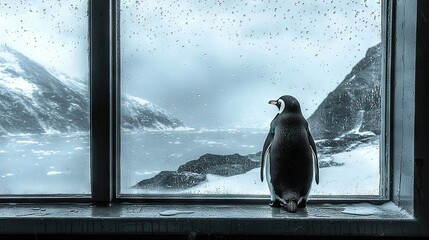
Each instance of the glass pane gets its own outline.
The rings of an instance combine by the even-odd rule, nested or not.
[[[320,170],[320,184],[312,184],[311,195],[379,195],[379,163],[381,55],[381,1],[160,1],[134,1],[122,0],[121,5],[121,37],[122,135],[120,171],[120,192],[127,194],[238,194],[269,195],[267,182],[259,180],[261,152],[272,121],[280,109],[267,103],[284,95],[292,95],[299,101],[303,116],[307,119],[317,147]]]
[[[89,96],[88,85],[87,0],[47,1],[18,1],[0,0],[0,20],[1,24],[0,59],[0,194],[86,194],[90,192],[89,169]]]

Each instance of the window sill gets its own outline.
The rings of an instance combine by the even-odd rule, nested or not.
[[[143,204],[113,204],[107,207],[99,207],[86,204],[0,204],[0,233],[8,234],[136,234],[185,235],[189,234],[214,235],[312,235],[325,236],[331,235],[386,236],[409,236],[422,235],[425,231],[411,215],[397,207],[391,201],[382,205],[360,204],[310,204],[306,210],[301,210],[294,214],[288,213],[281,209],[273,209],[267,205],[165,205]],[[161,216],[159,213],[167,210],[192,211],[194,213],[169,216]]]

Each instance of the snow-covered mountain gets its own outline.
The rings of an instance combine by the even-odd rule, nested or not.
[[[124,95],[122,99],[122,105],[121,110],[122,120],[121,124],[123,130],[144,129],[154,130],[173,129],[183,127],[185,127],[181,121],[162,110],[152,103],[146,100],[136,97],[128,95]]]
[[[6,46],[0,46],[0,135],[9,134],[59,133],[85,131],[89,131],[89,100],[86,81],[63,74],[46,68],[17,51]],[[124,96],[122,103],[122,128],[131,130],[143,128],[148,129],[165,129],[183,126],[181,121],[162,111],[152,104],[140,98],[128,96]]]
[[[344,135],[353,131],[358,132],[370,131],[376,134],[380,134],[381,127],[381,96],[380,92],[381,74],[381,43],[367,50],[365,57],[354,66],[352,70],[338,86],[335,90],[330,93],[311,116],[308,120],[312,134],[315,139],[332,139]]]

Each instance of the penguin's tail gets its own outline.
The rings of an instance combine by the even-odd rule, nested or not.
[[[283,202],[285,206],[287,211],[293,213],[294,213],[297,211],[298,205],[299,194],[296,192],[291,191],[291,192],[284,193],[283,196],[284,202]]]
[[[286,208],[288,212],[295,213],[297,210],[297,200],[295,199],[288,199],[286,202]]]

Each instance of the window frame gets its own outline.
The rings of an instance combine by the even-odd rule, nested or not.
[[[429,2],[425,0],[410,1],[404,0],[386,0],[392,12],[389,24],[391,34],[392,44],[386,51],[387,74],[391,80],[388,82],[390,91],[385,93],[391,95],[389,118],[390,131],[384,136],[389,142],[386,153],[390,158],[389,182],[391,189],[388,195],[390,201],[407,211],[413,218],[409,220],[389,219],[371,221],[364,218],[352,221],[345,219],[321,219],[314,225],[305,224],[306,227],[312,227],[308,232],[329,234],[339,232],[328,225],[339,226],[342,235],[360,235],[369,232],[366,228],[373,229],[372,224],[376,223],[375,229],[401,236],[429,236],[429,208],[427,201],[429,194],[429,168],[423,165],[429,158],[427,150],[429,135],[429,113],[426,108],[429,104],[427,93],[429,89],[427,78],[429,77],[429,48],[425,45],[429,38],[428,30],[429,24],[424,17],[429,15]],[[52,203],[59,202],[64,203],[67,209],[67,202],[89,202],[102,206],[113,202],[113,207],[125,200],[117,198],[110,182],[114,183],[116,164],[111,164],[118,152],[109,146],[117,146],[117,129],[114,124],[118,119],[112,118],[118,112],[110,106],[116,106],[119,89],[110,80],[119,72],[109,67],[117,64],[111,55],[107,56],[99,52],[108,49],[117,49],[118,45],[112,46],[100,39],[110,31],[105,27],[98,30],[90,27],[91,34],[96,34],[91,37],[91,67],[98,66],[97,59],[102,56],[109,60],[104,59],[99,70],[91,73],[91,94],[95,92],[101,96],[94,104],[100,104],[102,113],[97,119],[101,121],[110,120],[102,127],[91,125],[91,144],[100,139],[104,145],[91,145],[91,166],[101,166],[97,170],[105,173],[92,173],[91,184],[103,188],[92,192],[91,201],[85,196],[0,196],[0,201],[13,208],[17,207],[13,203],[26,202],[35,207],[36,202]],[[91,218],[76,218],[70,219],[45,216],[30,218],[14,216],[9,219],[0,218],[2,232],[7,234],[22,232],[33,235],[38,233],[21,230],[21,224],[26,230],[31,225],[43,232],[48,233],[54,229],[58,232],[69,233],[69,229],[61,226],[82,226],[80,233],[111,233],[112,229],[117,233],[128,233],[140,234],[139,230],[127,228],[126,224],[132,221],[143,224],[146,219],[113,217],[104,216],[102,213]],[[115,10],[116,0],[89,0],[90,8],[90,25],[99,20],[108,26],[113,23],[109,20],[109,7],[104,6],[106,2],[111,3]],[[188,223],[191,229],[205,228],[196,222],[202,219],[193,220],[187,217],[168,220],[159,218],[146,220],[159,227],[170,223],[179,225]],[[265,234],[270,234],[271,223],[280,221],[273,219],[264,221],[254,218],[244,221],[242,226],[259,226],[260,222],[267,227]],[[214,229],[223,225],[240,227],[241,221],[224,219],[220,217],[208,223],[214,225],[207,229]],[[306,223],[301,219],[290,218],[293,224],[287,226],[299,229]],[[94,211],[109,211],[109,208],[93,208]],[[103,138],[106,128],[109,133],[107,138]],[[110,83],[106,85],[106,71]],[[88,227],[90,223],[94,226],[92,232]],[[293,235],[293,230],[283,230]],[[113,228],[104,228],[103,223]],[[92,47],[100,43],[99,49]],[[112,28],[112,33],[119,30]],[[195,203],[195,201],[187,201],[186,203]],[[230,233],[236,229],[229,229]],[[109,95],[112,90],[115,94]],[[159,201],[153,203],[159,205]],[[91,109],[92,118],[94,113]]]
[[[387,14],[382,19],[382,40],[384,44],[382,71],[384,84],[383,93],[385,97],[382,102],[382,111],[385,115],[382,119],[382,126],[384,133],[381,137],[384,143],[380,150],[382,162],[380,167],[388,170],[386,175],[382,177],[380,186],[386,186],[380,190],[381,197],[376,199],[355,198],[349,199],[345,198],[313,199],[309,203],[348,203],[365,201],[378,204],[391,201],[417,218],[417,225],[428,223],[428,207],[423,204],[422,195],[428,192],[428,187],[422,184],[428,178],[429,173],[428,168],[422,169],[423,158],[428,156],[421,150],[426,148],[424,140],[428,134],[423,131],[416,131],[416,123],[425,130],[429,129],[416,119],[420,118],[429,119],[424,109],[425,104],[424,93],[428,86],[423,84],[422,77],[427,76],[428,71],[421,67],[416,69],[416,63],[427,61],[427,57],[416,54],[416,49],[422,46],[427,35],[424,30],[427,24],[422,13],[427,13],[424,0],[409,3],[405,0],[382,0],[382,11]],[[119,159],[120,144],[120,112],[119,108],[120,92],[119,35],[119,0],[110,0],[112,17],[109,24],[113,24],[111,35],[111,59],[109,63],[113,67],[114,71],[110,67],[112,79],[110,83],[112,94],[110,100],[114,108],[111,112],[110,118],[110,146],[116,146],[115,150],[110,150],[110,161],[115,163],[104,168],[109,177],[101,182],[113,182],[118,178],[119,161],[113,161]],[[115,202],[166,203],[225,203],[225,199],[221,200],[207,196],[203,199],[199,197],[189,197],[183,198],[172,196],[163,197],[155,196],[134,197],[119,195],[119,184],[116,184],[109,194],[102,201],[106,203]],[[256,198],[250,198],[246,199],[231,197],[229,203],[257,203],[264,199]],[[406,133],[404,142],[404,129],[414,130]],[[414,194],[418,194],[419,198],[414,198]],[[402,113],[407,112],[406,119]],[[404,147],[410,149],[404,152]],[[420,156],[414,160],[414,155]],[[105,190],[110,186],[104,185]],[[416,88],[418,84],[423,88]],[[422,171],[428,173],[421,175]],[[98,196],[93,196],[93,201]],[[420,152],[415,152],[416,148]],[[93,179],[93,183],[98,181]]]
[[[391,54],[391,44],[392,42],[390,25],[392,17],[392,1],[388,0],[381,0],[381,40],[383,49],[382,54],[381,74],[382,78],[381,83],[381,113],[384,114],[381,118],[381,128],[379,158],[380,177],[379,186],[379,195],[322,195],[312,196],[310,193],[309,203],[315,203],[328,202],[337,203],[341,202],[345,203],[364,202],[362,201],[380,204],[389,201],[390,187],[390,162],[389,158],[390,136],[391,129],[389,116],[390,110],[390,83],[391,81],[389,71],[391,70],[388,61]],[[178,202],[182,203],[193,202],[207,202],[214,203],[218,202],[251,203],[263,203],[267,201],[268,196],[254,195],[238,195],[228,194],[226,197],[218,194],[187,194],[182,196],[177,194],[120,194],[121,181],[120,172],[120,139],[121,133],[120,124],[116,126],[112,128],[112,132],[113,138],[117,141],[112,145],[116,147],[115,159],[111,160],[115,162],[112,170],[115,174],[116,184],[114,188],[113,196],[112,200],[118,202],[122,201],[131,202]],[[120,21],[120,0],[112,1],[112,24],[113,22],[111,35],[112,46],[111,50],[116,57],[113,57],[114,64],[111,65],[118,71],[113,76],[111,84],[114,98],[112,101],[113,110],[111,118],[114,119],[114,123],[120,123],[120,89],[121,82],[120,65],[120,33],[119,29]]]
[[[91,148],[90,152],[91,194],[87,195],[72,195],[68,194],[54,195],[24,195],[0,196],[0,202],[11,198],[15,201],[30,202],[35,200],[41,202],[60,202],[64,201],[79,202],[91,201],[96,204],[107,204],[111,202],[179,202],[183,203],[192,202],[208,202],[259,203],[266,202],[267,197],[258,195],[228,195],[227,199],[217,195],[187,195],[183,196],[168,194],[157,195],[153,194],[120,194],[120,139],[121,135],[120,122],[120,91],[120,0],[110,0],[106,1],[88,0],[89,19],[88,24],[89,38],[90,90],[90,113],[91,117],[90,130],[90,140]],[[314,196],[309,199],[310,203],[330,202],[334,203],[341,202],[348,203],[365,201],[375,203],[382,203],[390,200],[390,160],[390,137],[392,129],[390,125],[391,69],[393,18],[392,6],[394,0],[382,0],[382,44],[385,48],[382,54],[382,112],[386,115],[382,118],[380,140],[380,196],[357,195],[343,196],[339,195],[331,196]]]

